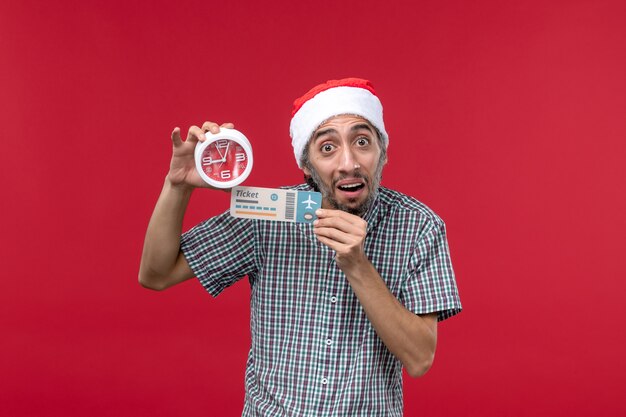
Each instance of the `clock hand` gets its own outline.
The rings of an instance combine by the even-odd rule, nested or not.
[[[215,146],[215,147],[219,154],[222,159],[224,158],[224,156],[221,152],[218,146]]]
[[[230,140],[227,145],[227,147],[225,151],[223,156],[222,157],[222,162],[226,162],[226,157],[228,153],[228,151],[230,144]]]

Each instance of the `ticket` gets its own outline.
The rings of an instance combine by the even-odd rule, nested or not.
[[[312,223],[316,218],[315,210],[321,207],[322,197],[319,192],[282,189],[237,186],[231,189],[230,214],[235,217],[279,221]]]

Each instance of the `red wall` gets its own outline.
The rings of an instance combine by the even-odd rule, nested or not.
[[[176,2],[80,1],[27,1],[0,4],[1,241],[0,340],[0,414],[10,416],[175,416],[240,415],[243,395],[243,374],[248,343],[248,286],[244,280],[214,300],[194,280],[160,294],[140,288],[136,280],[144,232],[169,164],[171,129],[209,121],[233,121],[253,142],[256,166],[246,185],[277,186],[301,181],[287,134],[291,101],[313,85],[331,78],[355,76],[371,78],[383,101],[391,144],[383,184],[421,199],[444,217],[465,312],[439,326],[439,348],[434,366],[423,379],[406,381],[406,416],[617,416],[625,415],[626,236],[626,4],[622,1],[519,1],[307,2],[180,1]],[[186,220],[186,227],[227,208],[227,194],[196,192]]]

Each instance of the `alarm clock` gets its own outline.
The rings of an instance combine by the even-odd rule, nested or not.
[[[205,133],[206,141],[198,142],[195,148],[195,157],[196,169],[203,180],[211,186],[219,188],[231,188],[240,184],[248,177],[252,169],[253,163],[252,148],[247,138],[240,132],[235,129],[221,128],[219,133],[213,134],[209,132]]]

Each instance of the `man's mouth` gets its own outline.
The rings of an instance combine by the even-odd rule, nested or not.
[[[360,180],[358,181],[344,181],[338,184],[337,183],[337,188],[342,191],[347,192],[356,192],[364,188],[366,186],[365,185],[364,181]]]

